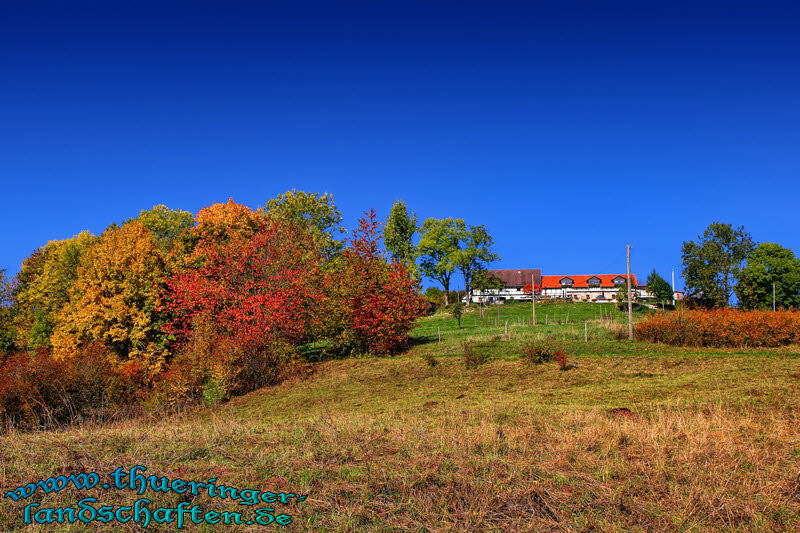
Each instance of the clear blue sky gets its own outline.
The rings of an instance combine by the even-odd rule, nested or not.
[[[496,241],[500,268],[541,267],[548,274],[624,271],[626,241],[633,245],[634,273],[679,271],[681,242],[696,237],[712,220],[744,225],[757,241],[775,241],[800,252],[797,216],[800,194],[800,8],[752,1],[749,8],[728,3],[618,2],[436,3],[390,2],[338,3],[241,3],[220,1],[149,4],[142,2],[5,2],[0,8],[0,168],[2,187],[0,267],[16,273],[22,259],[49,240],[69,237],[86,228],[96,233],[157,203],[192,211],[229,197],[253,207],[290,188],[333,193],[351,228],[362,211],[374,207],[384,217],[395,198],[403,197],[420,218],[458,216],[473,224],[486,224]]]

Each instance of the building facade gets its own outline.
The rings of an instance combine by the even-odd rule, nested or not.
[[[541,286],[542,281],[541,269],[507,269],[505,270],[488,270],[489,275],[501,281],[506,286],[501,289],[477,290],[473,290],[471,294],[471,301],[478,303],[494,303],[499,301],[512,300],[530,300],[530,286],[533,282],[536,286]],[[528,286],[527,295],[524,290]]]
[[[594,302],[616,302],[619,289],[627,286],[627,274],[591,274],[589,275],[562,275],[543,276],[541,293],[543,298],[571,299],[575,301]],[[635,275],[631,275],[632,291],[635,299],[643,299],[651,296],[644,287],[639,287]]]
[[[552,275],[541,276],[541,269],[512,269],[508,270],[488,270],[489,275],[499,280],[506,286],[502,289],[482,290],[472,290],[471,301],[478,303],[492,303],[508,300],[531,300],[532,287],[535,291],[537,300],[546,299],[570,300],[578,302],[616,302],[619,288],[626,287],[627,274]],[[644,286],[639,286],[635,275],[631,275],[632,288],[635,300],[647,299],[653,297]]]

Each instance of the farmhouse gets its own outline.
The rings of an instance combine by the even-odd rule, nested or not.
[[[616,301],[617,293],[620,287],[626,287],[627,274],[591,274],[589,275],[550,275],[542,277],[541,293],[543,298],[552,298],[571,299],[575,301],[592,301],[607,302]],[[635,275],[631,275],[632,288],[634,297],[638,299],[651,297],[644,286],[639,288]]]
[[[530,286],[532,282],[539,287],[542,282],[541,269],[507,269],[505,270],[489,270],[487,274],[501,281],[506,286],[501,289],[479,290],[473,290],[471,296],[471,301],[476,302],[482,302],[486,303],[505,300],[526,299],[530,300]],[[526,286],[528,287],[527,295],[524,290]]]

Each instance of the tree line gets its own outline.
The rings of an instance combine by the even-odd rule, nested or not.
[[[683,275],[686,286],[686,301],[691,305],[707,308],[724,308],[729,306],[735,294],[739,308],[749,310],[778,308],[793,309],[800,307],[800,262],[791,250],[773,242],[756,243],[744,227],[734,227],[730,224],[714,222],[695,240],[685,241],[682,246]]]
[[[217,401],[279,380],[287,368],[300,361],[301,347],[314,346],[330,355],[358,353],[390,354],[402,348],[415,321],[426,309],[417,274],[392,240],[396,226],[382,228],[373,209],[364,215],[349,237],[345,237],[342,217],[331,195],[289,191],[255,209],[230,201],[202,208],[196,215],[159,205],[96,235],[86,231],[67,239],[48,242],[25,259],[14,281],[0,274],[0,411],[17,414],[47,398],[91,389],[107,400],[113,396],[123,403],[134,398],[160,398],[165,402]],[[71,384],[59,392],[41,390],[49,384]],[[381,247],[384,234],[390,237],[390,258]]]

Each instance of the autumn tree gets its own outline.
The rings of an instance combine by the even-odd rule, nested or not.
[[[740,271],[736,292],[740,307],[747,309],[772,309],[773,297],[773,285],[776,306],[783,309],[800,307],[800,262],[791,250],[775,243],[762,243],[747,257],[746,266]]]
[[[138,216],[134,219],[142,223],[146,228],[150,230],[162,252],[166,253],[170,251],[182,235],[195,224],[194,216],[187,211],[170,209],[164,205],[157,205],[149,210],[142,210]]]
[[[175,273],[167,280],[160,307],[170,318],[163,328],[173,340],[173,349],[185,348],[190,341],[195,345],[194,352],[183,356],[198,359],[187,363],[188,367],[200,365],[209,372],[202,384],[206,391],[216,388],[224,394],[241,392],[275,381],[278,377],[285,357],[292,352],[292,347],[305,341],[310,335],[320,293],[319,270],[322,256],[309,254],[306,250],[313,249],[313,236],[295,224],[266,219],[258,216],[256,229],[251,233],[231,233],[228,238],[202,243],[203,261]],[[197,334],[207,337],[205,352],[217,351],[213,357],[199,353]],[[214,359],[209,367],[208,358]]]
[[[335,266],[329,270],[326,314],[329,318],[327,334],[335,349],[348,352],[385,354],[394,352],[405,344],[417,318],[423,314],[427,306],[423,297],[419,293],[421,287],[405,266],[399,263],[388,264],[380,252],[379,241],[381,237],[375,211],[371,209],[359,222],[359,226],[348,241],[347,247],[335,261]]]
[[[412,270],[415,265],[416,248],[413,242],[417,222],[416,215],[409,213],[405,203],[401,200],[397,200],[392,206],[384,228],[384,244],[392,262],[401,264]]]
[[[41,347],[49,347],[51,343],[50,339],[56,324],[56,314],[69,300],[69,290],[78,277],[78,267],[83,255],[97,241],[97,237],[85,231],[69,239],[51,241],[23,261],[18,278],[18,285],[15,291],[15,322],[18,334],[17,341],[21,346],[31,350]]]
[[[334,203],[334,198],[332,194],[309,193],[293,189],[267,201],[258,211],[270,220],[284,222],[303,228],[312,236],[315,247],[323,251],[325,257],[331,257],[342,250],[343,243],[339,236],[346,230],[341,224],[342,220],[341,213]]]
[[[687,241],[683,243],[682,251],[683,273],[687,290],[687,300],[693,300],[706,307],[718,308],[728,306],[736,280],[746,258],[755,247],[750,235],[741,227],[735,228],[728,224],[716,222],[709,225],[697,241]]]
[[[462,219],[450,218],[441,219],[429,218],[423,223],[420,241],[417,247],[421,270],[422,274],[440,283],[443,287],[445,298],[445,305],[449,305],[449,295],[451,278],[458,265],[461,249],[461,244],[467,233],[466,225]]]
[[[134,221],[108,231],[82,255],[77,271],[77,278],[69,289],[69,302],[59,311],[52,340],[54,358],[67,359],[76,355],[81,347],[91,343],[102,343],[108,350],[108,356],[114,367],[149,380],[161,370],[166,356],[164,336],[159,326],[159,317],[155,310],[156,302],[165,271],[163,255],[153,234],[140,222]]]
[[[0,269],[0,354],[7,352],[11,352],[15,347],[15,332],[12,323],[13,312],[12,305],[13,304],[12,283],[7,277],[4,269]]]

